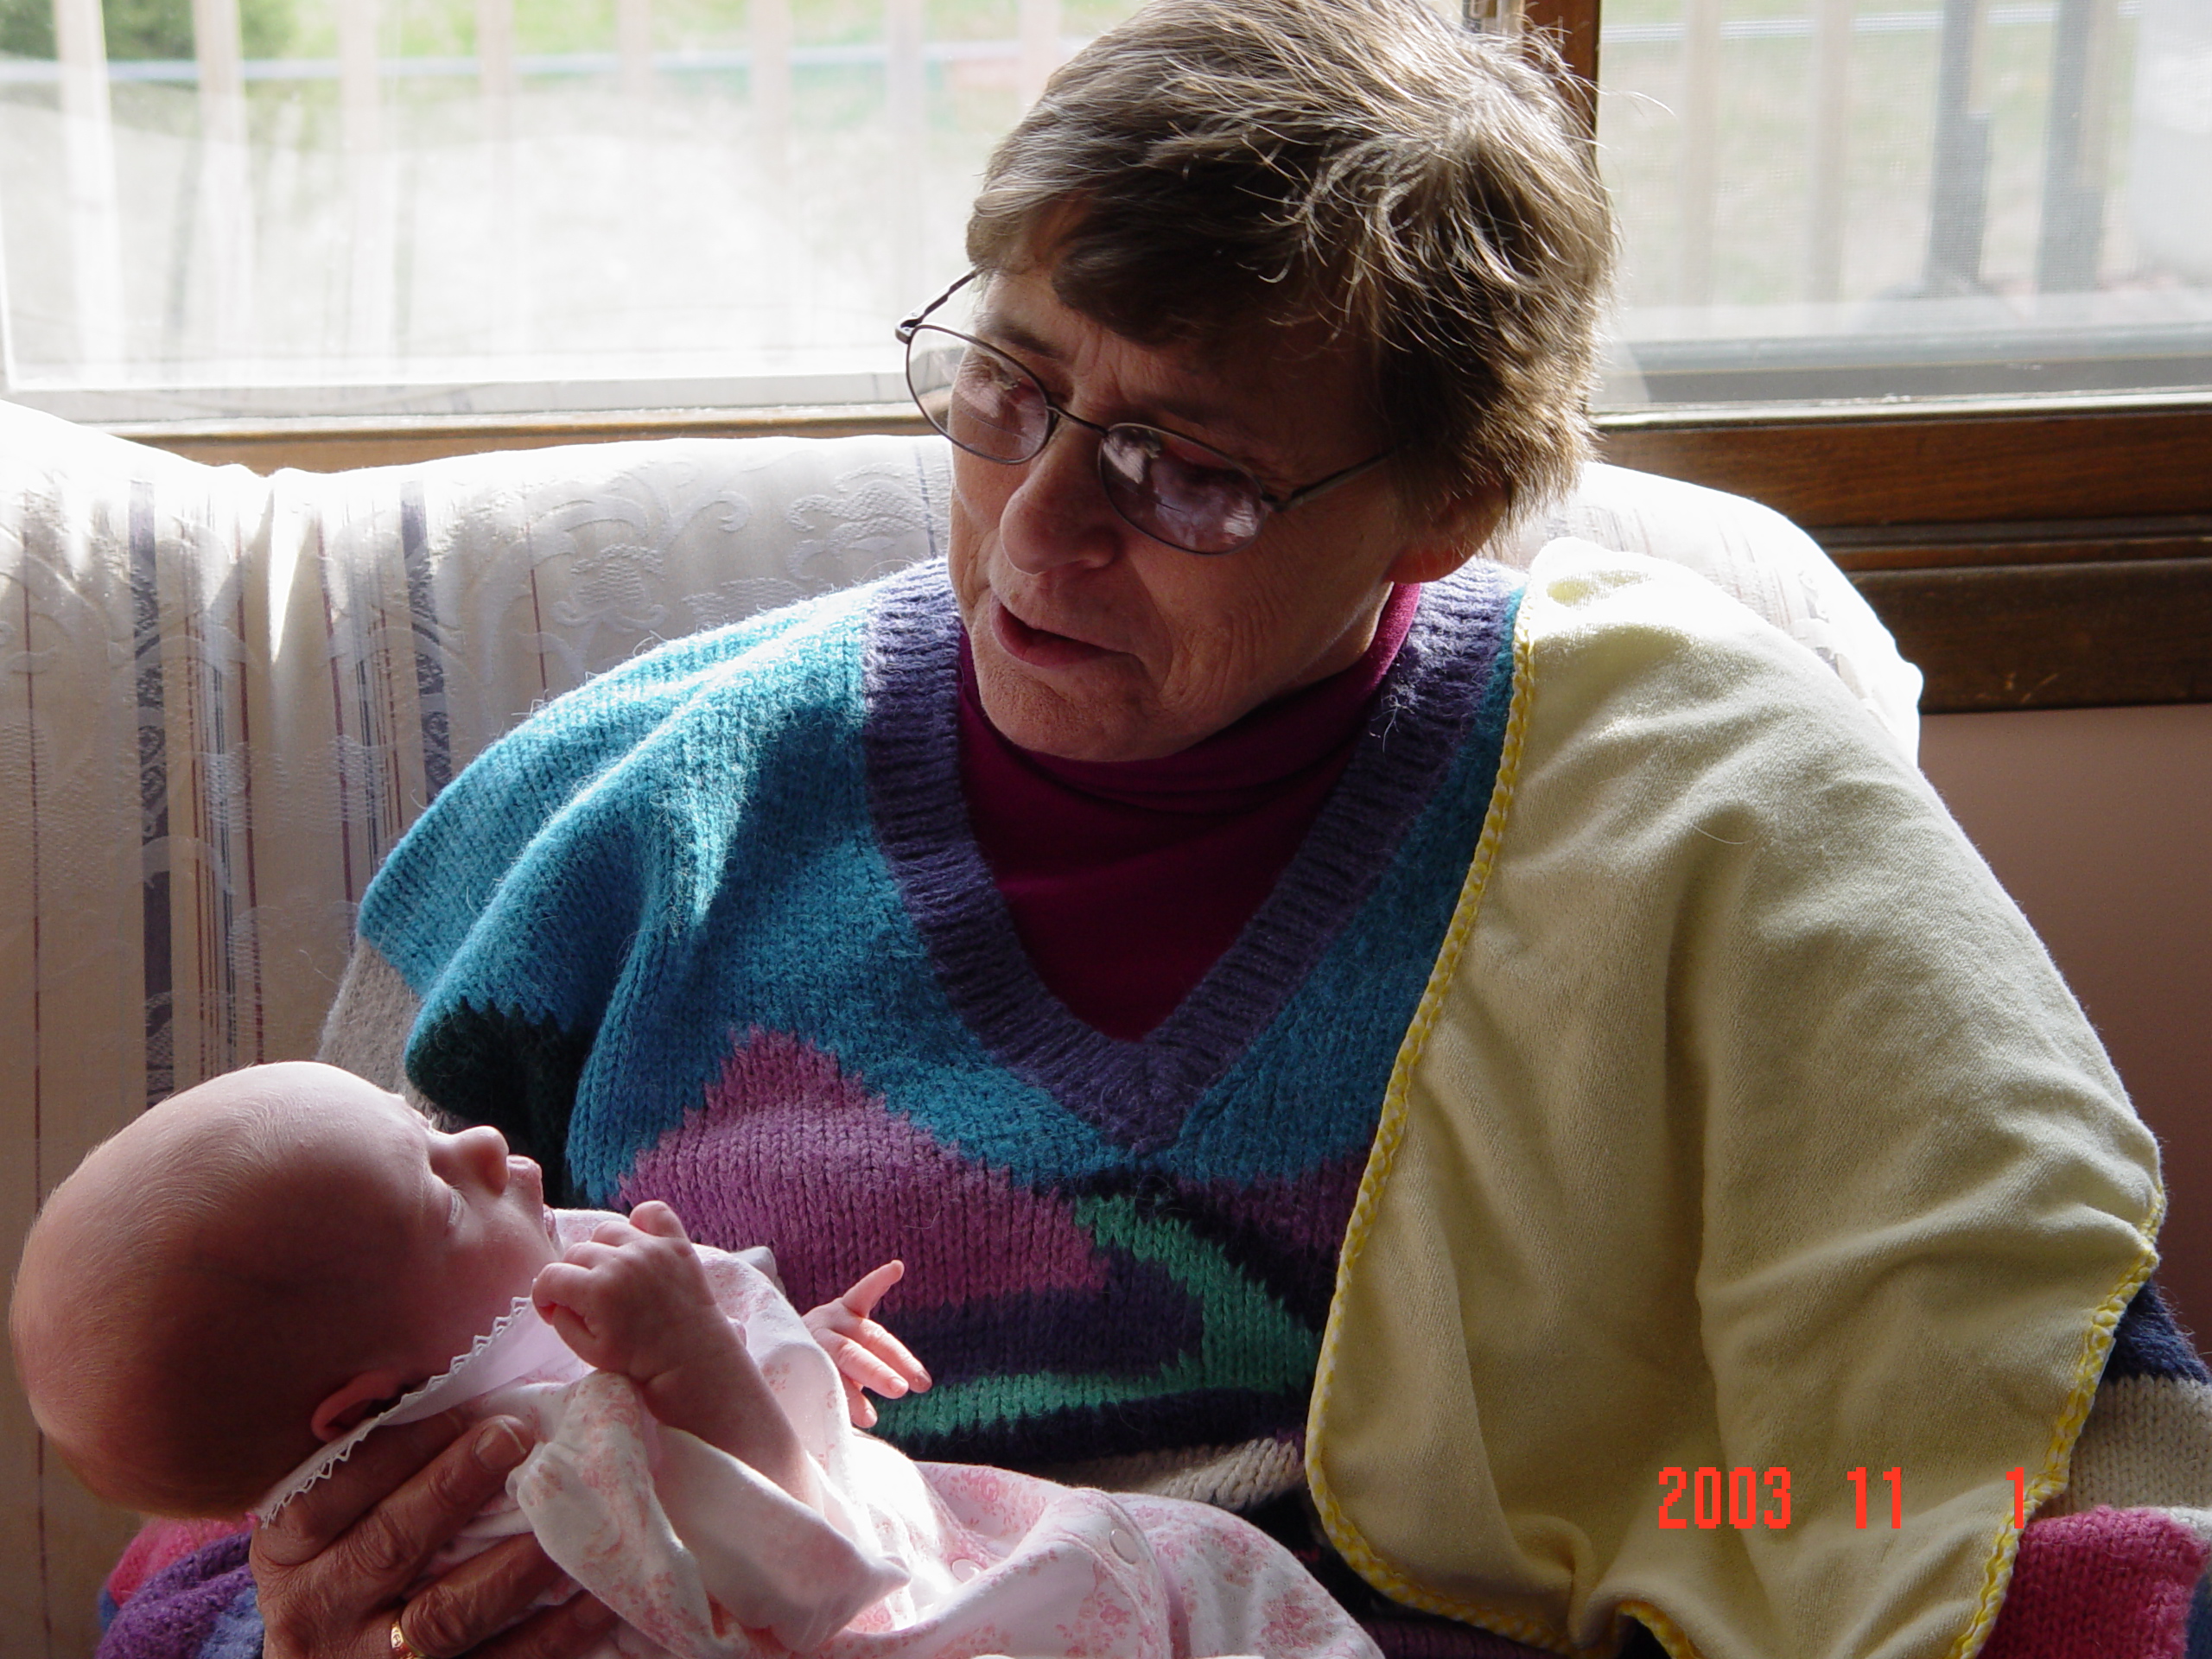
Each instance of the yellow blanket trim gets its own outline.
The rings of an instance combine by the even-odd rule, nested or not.
[[[1619,1612],[1624,1615],[1632,1615],[1649,1630],[1670,1659],[1700,1659],[1699,1650],[1677,1624],[1655,1605],[1640,1599],[1626,1599],[1621,1605]]]
[[[2163,1220],[2167,1198],[2161,1179],[2154,1184],[2152,1209],[2143,1232],[2145,1247],[2133,1265],[2094,1314],[2085,1336],[2073,1386],[2056,1426],[2043,1467],[2024,1492],[2024,1508],[2031,1516],[2042,1503],[2064,1487],[2071,1451],[2087,1420],[2122,1314],[2155,1269],[2158,1258],[2153,1242]],[[1983,1585],[1972,1622],[1950,1650],[1950,1659],[1974,1659],[1993,1630],[2017,1556],[2020,1533],[2007,1522],[1999,1527],[1985,1572]]]
[[[1361,1535],[1330,1489],[1319,1457],[1325,1408],[1340,1344],[1338,1300],[1366,1241],[1404,1133],[1411,1076],[1425,1052],[1478,912],[1512,805],[1535,680],[1534,642],[1525,601],[1516,620],[1514,654],[1515,682],[1497,775],[1478,842],[1441,950],[1395,1061],[1375,1138],[1338,1259],[1336,1287],[1318,1360],[1307,1426],[1306,1478],[1329,1542],[1364,1580],[1402,1605],[1479,1626],[1522,1643],[1577,1659],[1611,1659],[1625,1641],[1630,1616],[1650,1630],[1670,1659],[1700,1659],[1695,1646],[1669,1617],[1641,1599],[1624,1601],[1606,1643],[1596,1649],[1577,1649],[1559,1632],[1506,1608],[1439,1595],[1412,1582],[1382,1558]],[[2120,1317],[2158,1264],[2154,1240],[2164,1212],[2163,1182],[2155,1186],[2143,1253],[2092,1319],[2069,1393],[2041,1471],[2025,1492],[2029,1513],[2063,1487],[2070,1452],[2088,1416]],[[1951,1649],[1950,1659],[1974,1659],[1994,1627],[2017,1554],[2019,1533],[2006,1522],[1995,1536],[1974,1618]]]
[[[1595,1649],[1577,1649],[1555,1632],[1515,1611],[1443,1597],[1413,1583],[1381,1557],[1357,1529],[1330,1489],[1317,1452],[1324,1439],[1321,1427],[1340,1343],[1339,1306],[1351,1269],[1364,1247],[1404,1134],[1411,1077],[1424,1054],[1477,917],[1511,809],[1535,683],[1530,608],[1525,599],[1516,620],[1513,660],[1515,680],[1497,777],[1481,834],[1443,944],[1411,1024],[1395,1058],[1372,1147],[1339,1255],[1335,1289],[1318,1360],[1307,1426],[1306,1479],[1331,1545],[1369,1582],[1401,1604],[1478,1626],[1554,1653],[1610,1659],[1625,1639],[1625,1630],[1617,1626],[1607,1643]],[[1685,1644],[1673,1659],[1696,1659]]]

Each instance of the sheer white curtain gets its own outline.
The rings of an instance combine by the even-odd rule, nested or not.
[[[891,402],[903,398],[890,322],[959,269],[961,224],[984,156],[1070,51],[1134,9],[1135,0],[603,0],[597,11],[555,0],[171,0],[192,55],[161,57],[104,28],[99,0],[7,0],[54,9],[53,56],[0,58],[0,246],[4,248],[7,396],[80,418]]]
[[[1071,49],[1134,10],[1135,0],[168,0],[175,26],[147,39],[143,5],[103,20],[99,0],[0,0],[0,21],[51,11],[43,54],[0,58],[0,340],[8,397],[79,417],[495,411],[902,402],[889,321],[957,270],[963,211],[985,154]],[[1599,145],[1624,227],[1625,274],[1608,404],[2040,393],[2212,385],[2212,0],[1605,0]]]

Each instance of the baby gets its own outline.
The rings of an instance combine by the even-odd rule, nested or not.
[[[236,1072],[175,1096],[96,1149],[45,1205],[25,1245],[10,1319],[17,1365],[39,1424],[90,1489],[115,1503],[161,1515],[271,1514],[382,1423],[414,1421],[456,1403],[524,1417],[540,1442],[460,1550],[528,1527],[565,1571],[624,1617],[621,1652],[717,1659],[785,1648],[913,1659],[940,1653],[1372,1655],[1366,1636],[1277,1544],[1205,1505],[1068,1489],[1001,1471],[915,1464],[851,1426],[868,1415],[855,1382],[894,1394],[928,1381],[912,1357],[867,1316],[897,1268],[881,1269],[803,1322],[770,1280],[741,1256],[693,1246],[667,1205],[641,1204],[630,1217],[547,1209],[538,1169],[488,1128],[441,1132],[397,1098],[342,1071],[297,1063]]]

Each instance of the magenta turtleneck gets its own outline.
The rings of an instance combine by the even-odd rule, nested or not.
[[[959,754],[963,789],[977,842],[1039,977],[1077,1017],[1109,1036],[1134,1040],[1160,1024],[1200,981],[1256,912],[1299,848],[1358,741],[1370,704],[1404,641],[1420,603],[1418,586],[1398,586],[1386,603],[1370,648],[1351,667],[1267,704],[1193,747],[1160,759],[1114,764],[1067,760],[1021,749],[1001,734],[984,715],[966,639],[961,642]]]

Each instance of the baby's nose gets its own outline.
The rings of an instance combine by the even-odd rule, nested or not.
[[[499,1131],[489,1126],[476,1126],[459,1133],[455,1138],[465,1156],[494,1193],[503,1192],[508,1181],[510,1160],[507,1144]]]

